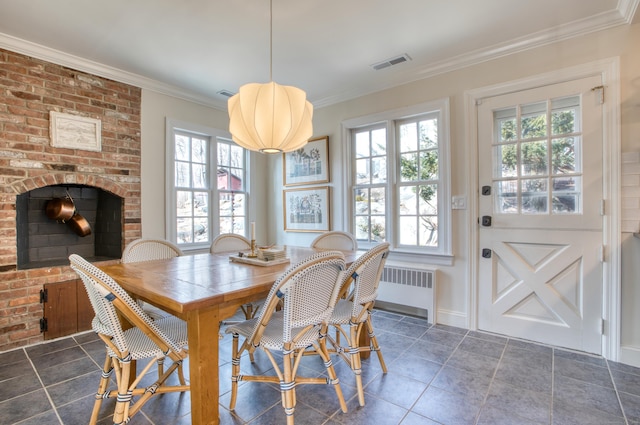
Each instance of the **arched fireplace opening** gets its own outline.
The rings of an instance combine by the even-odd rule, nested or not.
[[[62,265],[68,265],[68,257],[72,254],[79,254],[91,261],[98,261],[121,258],[122,248],[123,218],[123,198],[100,188],[84,185],[65,184],[47,186],[29,191],[17,196],[16,203],[17,259],[17,269],[29,269]],[[85,218],[91,232],[83,236],[68,220],[57,220],[49,218],[46,213],[47,203],[54,199],[64,199],[68,197],[73,200],[76,212]]]

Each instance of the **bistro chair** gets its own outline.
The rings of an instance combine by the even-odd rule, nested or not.
[[[347,409],[340,385],[325,344],[326,322],[332,314],[344,272],[345,266],[344,255],[336,251],[330,251],[315,254],[291,267],[274,283],[263,307],[257,317],[228,327],[225,332],[233,334],[232,353],[232,390],[230,404],[230,409],[235,410],[239,381],[252,381],[279,384],[288,425],[294,425],[294,412],[296,404],[296,385],[305,384],[333,384],[342,411],[346,413]],[[261,349],[271,361],[275,375],[245,375],[240,373],[240,363],[244,352],[252,353],[257,349]],[[311,346],[323,359],[329,377],[303,377],[298,375],[299,366],[305,350]],[[281,300],[283,306],[281,310],[275,309]],[[239,346],[239,335],[246,339]]]
[[[311,246],[312,248],[323,249],[327,249],[349,251],[355,251],[358,249],[358,245],[357,241],[353,235],[349,233],[341,231],[330,231],[319,235],[312,241]]]
[[[213,254],[217,253],[246,251],[251,249],[251,244],[249,240],[245,237],[241,235],[229,233],[224,233],[217,236],[213,239],[210,249],[210,252]]]
[[[188,356],[186,322],[172,316],[153,321],[140,307],[111,277],[75,253],[69,257],[72,268],[82,280],[95,313],[92,323],[92,328],[106,345],[106,357],[90,421],[91,425],[96,424],[103,399],[112,398],[117,399],[113,419],[113,424],[126,424],[153,396],[170,392],[185,392],[190,390],[184,379],[182,364]],[[142,380],[155,363],[158,368],[158,379],[147,387],[138,387]],[[150,360],[136,377],[135,367],[136,361],[146,359]],[[178,374],[179,384],[169,385],[167,380],[174,372]],[[107,390],[112,383],[111,374],[114,370],[117,389]],[[165,371],[163,365],[166,357],[173,361]]]
[[[210,252],[213,254],[246,251],[251,249],[251,242],[245,237],[241,235],[230,233],[224,233],[215,237],[210,247]],[[261,304],[260,302],[252,302],[239,306],[246,319],[250,319],[254,317]],[[221,326],[237,323],[236,321],[225,320],[220,322]],[[252,352],[251,354],[251,361],[254,360]],[[222,333],[219,338],[223,338]]]
[[[337,354],[348,363],[355,375],[359,401],[360,406],[364,406],[364,394],[361,375],[361,352],[376,352],[384,374],[388,372],[374,331],[371,314],[378,292],[379,283],[389,250],[389,243],[385,242],[375,246],[360,257],[350,266],[344,276],[338,301],[328,324],[336,329],[335,338],[328,336],[331,352]],[[360,336],[365,327],[368,334],[369,346],[362,346]],[[341,337],[347,342],[341,345]]]
[[[221,234],[215,237],[211,244],[210,251],[213,254],[219,253],[247,251],[251,249],[251,243],[246,237],[236,234],[225,233],[227,234]],[[245,304],[240,307],[244,314],[246,319],[250,319],[254,317],[261,303],[257,302],[258,303],[249,303]],[[233,323],[228,321],[223,321],[222,325]]]
[[[125,248],[122,255],[121,263],[130,263],[141,262],[173,258],[178,256],[182,256],[183,252],[174,244],[168,241],[160,239],[137,239],[128,244]],[[144,309],[147,314],[155,320],[170,316],[170,314],[156,307],[142,301],[138,300],[139,305]]]

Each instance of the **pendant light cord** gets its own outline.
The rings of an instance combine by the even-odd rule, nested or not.
[[[270,0],[270,52],[270,56],[269,75],[270,81],[273,81],[272,73],[273,53],[273,9],[272,5],[274,0]]]

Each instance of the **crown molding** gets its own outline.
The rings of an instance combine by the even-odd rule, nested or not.
[[[373,89],[367,93],[356,93],[352,91],[344,91],[337,95],[324,98],[313,102],[315,107],[327,106],[395,87],[478,64],[528,50],[622,25],[628,24],[632,21],[640,0],[619,0],[618,9],[566,24],[557,28],[541,31],[466,53],[437,62],[433,62],[428,66],[410,74],[399,75],[395,83]]]
[[[181,99],[223,111],[227,109],[226,102],[221,101],[168,84],[103,64],[76,56],[54,49],[14,37],[0,32],[0,47],[38,59],[116,81]]]
[[[617,9],[555,28],[534,33],[481,49],[469,52],[437,62],[411,73],[399,73],[393,82],[364,91],[358,90],[345,90],[338,94],[313,101],[314,108],[321,108],[388,89],[492,60],[509,55],[621,25],[630,24],[634,19],[640,0],[619,0]],[[216,99],[172,85],[76,56],[57,50],[0,33],[0,47],[53,63],[139,87],[222,111],[227,111],[227,100]]]

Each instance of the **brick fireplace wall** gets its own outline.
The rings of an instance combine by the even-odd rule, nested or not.
[[[77,278],[68,266],[61,266],[22,270],[17,269],[16,214],[16,196],[30,190],[57,184],[76,184],[93,186],[123,197],[123,245],[141,236],[140,171],[140,156],[141,152],[140,127],[141,89],[135,87],[57,65],[9,51],[0,49],[0,352],[41,341],[39,322],[43,315],[43,307],[39,300],[39,294],[44,284],[71,280]],[[102,147],[100,152],[76,149],[52,147],[49,128],[50,110],[100,120]]]

